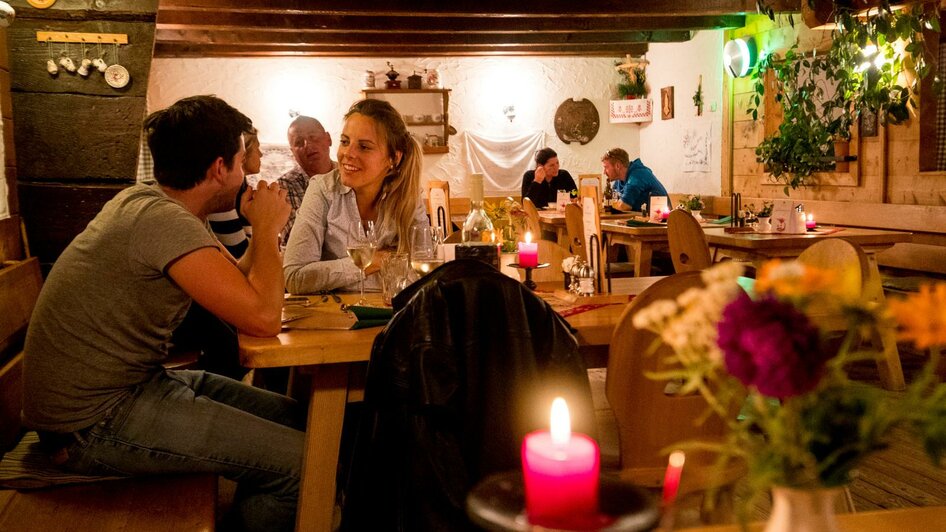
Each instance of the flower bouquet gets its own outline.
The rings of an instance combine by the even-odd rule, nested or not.
[[[527,215],[520,203],[516,201],[511,197],[507,197],[501,201],[495,204],[484,202],[484,209],[494,226],[494,230],[502,236],[502,252],[508,253],[517,251],[517,242],[521,239],[519,234],[526,226]]]
[[[705,208],[705,204],[700,195],[687,195],[681,203],[686,210],[690,212],[703,210]]]
[[[946,343],[946,284],[925,288],[904,300],[891,300],[886,307],[863,299],[860,287],[831,270],[820,270],[800,263],[772,261],[761,267],[751,295],[739,285],[742,266],[727,261],[703,272],[704,288],[687,290],[676,301],[664,300],[653,303],[634,318],[635,327],[652,330],[673,350],[669,370],[650,377],[681,382],[680,394],[697,393],[705,397],[711,415],[721,416],[730,428],[723,442],[688,442],[680,447],[718,453],[717,464],[722,468],[735,460],[744,462],[749,470],[739,515],[744,520],[754,498],[774,487],[809,489],[842,487],[851,481],[854,468],[869,454],[885,447],[894,428],[907,428],[922,442],[931,460],[938,465],[946,447],[946,385],[940,384],[934,372],[939,360],[939,345]],[[931,350],[927,363],[902,394],[894,395],[867,383],[852,381],[846,372],[852,362],[879,358],[876,349],[862,347],[863,336],[873,328],[900,326],[900,339],[913,340],[918,348]],[[839,339],[824,328],[836,317],[847,322]]]

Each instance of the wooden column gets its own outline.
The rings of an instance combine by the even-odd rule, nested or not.
[[[145,113],[147,84],[153,50],[157,0],[59,0],[49,9],[34,9],[24,0],[10,1],[17,12],[17,18],[8,31],[12,80],[13,136],[18,157],[17,172],[20,210],[26,225],[32,249],[47,270],[62,251],[112,196],[135,181],[141,124]],[[59,67],[58,75],[50,75],[45,68],[50,55],[57,62],[64,53],[78,65],[83,57],[96,58],[103,55],[107,65],[119,63],[129,70],[131,82],[119,90],[109,86],[96,69],[86,78]],[[47,43],[37,42],[36,31],[127,34],[129,43],[117,49],[112,45]]]

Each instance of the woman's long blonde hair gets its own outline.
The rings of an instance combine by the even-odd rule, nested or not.
[[[398,239],[398,252],[408,251],[410,230],[420,197],[420,179],[422,167],[421,147],[408,131],[400,113],[387,101],[375,99],[366,99],[354,103],[344,117],[346,120],[352,115],[356,113],[366,116],[374,121],[391,157],[396,162],[390,172],[384,179],[378,195],[374,201],[378,209],[378,224],[382,226],[394,225],[397,229]],[[403,153],[400,161],[395,160],[397,151]]]

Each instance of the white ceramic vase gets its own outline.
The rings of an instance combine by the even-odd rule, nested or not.
[[[843,488],[817,489],[798,489],[782,487],[772,488],[773,504],[771,515],[765,526],[764,532],[839,532],[836,517],[836,508],[843,493]]]
[[[701,215],[701,210],[690,210],[691,214],[698,222],[702,222],[704,221]]]
[[[766,233],[771,232],[772,228],[770,221],[770,217],[758,217],[758,224],[756,228],[756,232]]]

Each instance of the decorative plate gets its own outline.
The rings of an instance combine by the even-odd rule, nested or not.
[[[600,121],[598,111],[592,102],[585,98],[580,101],[569,99],[563,102],[556,111],[554,123],[556,134],[564,143],[578,142],[583,145],[589,143],[596,135],[599,129]]]
[[[123,66],[119,64],[113,64],[106,69],[104,73],[104,77],[107,84],[112,87],[118,89],[127,86],[130,81],[130,75],[127,69]]]

